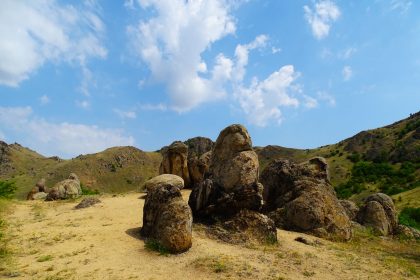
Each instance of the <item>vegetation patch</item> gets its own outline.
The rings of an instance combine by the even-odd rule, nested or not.
[[[355,163],[352,169],[350,178],[347,182],[336,187],[337,195],[341,198],[347,198],[354,194],[360,193],[367,188],[368,185],[377,185],[380,191],[386,194],[391,195],[397,194],[414,188],[420,186],[420,182],[416,179],[415,172],[420,168],[420,164],[417,163],[407,162],[397,165],[393,165],[386,162],[379,163],[366,161],[360,161]]]
[[[153,251],[157,252],[161,255],[167,256],[170,253],[168,249],[155,239],[147,239],[145,243],[145,248],[151,251]]]
[[[408,207],[403,209],[399,215],[399,223],[420,230],[420,208],[414,208]]]
[[[15,183],[10,181],[0,181],[0,198],[4,198],[8,199],[12,198],[17,188],[16,187]]]

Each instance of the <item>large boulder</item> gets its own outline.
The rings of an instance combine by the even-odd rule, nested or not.
[[[147,239],[151,239],[156,241],[171,253],[180,253],[188,250],[192,245],[192,213],[190,207],[182,198],[181,192],[177,186],[165,183],[156,186],[149,191],[146,197],[143,212],[143,225],[141,231],[142,236]]]
[[[80,185],[80,181],[77,175],[73,173],[71,173],[68,179],[62,181],[57,183],[49,192],[46,198],[47,201],[63,199],[70,199],[79,197],[82,193],[81,187]]]
[[[390,235],[397,233],[398,229],[397,213],[393,202],[391,198],[385,194],[381,193],[377,193],[369,196],[365,199],[365,203],[360,209],[357,216],[357,221],[361,224],[372,228],[378,233],[385,236]]]
[[[240,125],[231,125],[223,130],[218,137],[211,154],[209,169],[205,179],[200,185],[194,188],[190,196],[189,203],[192,209],[195,219],[202,220],[212,219],[218,216],[224,218],[234,215],[243,209],[247,209],[256,211],[260,210],[262,203],[262,185],[258,183],[259,167],[258,158],[256,154],[252,149],[252,141],[246,129]]]
[[[268,216],[274,220],[277,226],[288,230],[292,230],[312,234],[320,237],[337,240],[350,240],[352,233],[350,219],[337,198],[334,190],[330,183],[328,171],[328,166],[325,159],[317,157],[298,165],[287,160],[275,160],[262,172],[260,180],[264,187],[264,198],[265,204],[264,209]]]
[[[27,195],[27,200],[41,200],[44,195],[44,199],[45,198],[44,194],[49,192],[46,186],[45,185],[45,179],[43,178],[41,179],[40,179]],[[39,194],[40,193],[42,194]]]
[[[151,191],[152,189],[163,184],[167,184],[175,186],[180,190],[184,188],[184,180],[179,176],[171,174],[162,174],[152,178],[145,182],[145,183],[144,187],[147,192]]]
[[[159,169],[160,174],[172,174],[180,176],[184,181],[185,187],[189,187],[191,183],[189,174],[188,165],[188,158],[187,160],[188,152],[188,146],[183,143],[179,141],[175,141],[168,147],[163,148],[162,151],[163,158],[160,167],[160,171]]]

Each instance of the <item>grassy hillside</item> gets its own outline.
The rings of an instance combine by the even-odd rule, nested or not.
[[[361,132],[350,138],[336,144],[324,146],[316,149],[304,150],[293,149],[276,146],[259,147],[256,149],[263,169],[273,159],[286,158],[300,162],[315,156],[321,156],[326,158],[330,167],[331,180],[336,189],[339,196],[345,198],[351,198],[357,201],[372,192],[379,191],[398,197],[398,193],[404,202],[404,196],[407,196],[406,201],[420,201],[420,111],[405,119],[385,127]]]
[[[66,179],[71,172],[76,173],[85,187],[102,192],[120,192],[140,189],[146,180],[158,174],[159,165],[161,160],[161,153],[151,152],[145,152],[133,147],[117,147],[111,148],[99,153],[87,155],[82,155],[70,160],[63,160],[56,157],[47,158],[17,144],[8,145],[3,142],[0,158],[0,180],[10,180],[15,182],[17,187],[16,198],[23,198],[39,179],[45,178],[47,186],[51,187],[60,180]]]

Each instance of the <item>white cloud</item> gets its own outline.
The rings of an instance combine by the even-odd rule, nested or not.
[[[137,115],[136,116],[136,112],[132,111],[125,111],[117,109],[112,110],[122,119],[136,119]]]
[[[305,5],[304,8],[305,17],[307,21],[310,25],[312,30],[313,35],[318,39],[322,39],[328,36],[332,23],[336,21],[340,17],[341,13],[340,10],[336,4],[332,1],[328,0],[322,0],[324,1],[319,1],[315,3],[314,10],[309,7]]]
[[[180,112],[189,110],[205,102],[219,99],[227,95],[215,77],[204,77],[199,74],[204,70],[201,54],[215,42],[235,31],[235,23],[230,13],[231,6],[224,0],[205,1],[161,0],[139,0],[140,6],[144,9],[153,9],[155,16],[147,20],[142,20],[135,26],[128,26],[127,31],[136,52],[147,65],[151,71],[152,79],[165,85],[172,101],[172,108]]]
[[[352,78],[353,74],[352,68],[349,66],[345,66],[342,71],[342,73],[344,81],[348,81]]]
[[[50,100],[48,96],[46,95],[44,95],[40,97],[40,101],[41,105],[45,105],[51,102],[50,101]]]
[[[31,107],[0,107],[0,128],[5,132],[9,132],[14,135],[17,135],[22,144],[30,147],[47,156],[58,155],[65,158],[72,157],[81,154],[98,152],[113,146],[134,145],[134,138],[130,136],[125,136],[122,130],[102,128],[94,125],[74,124],[65,122],[59,123],[52,123],[42,118],[35,116]]]
[[[304,106],[309,109],[316,108],[318,105],[318,101],[314,98],[310,96],[304,95]]]
[[[403,14],[407,12],[411,7],[413,2],[410,0],[391,0],[390,3],[390,10],[394,11],[398,11]]]
[[[92,57],[105,58],[108,51],[101,45],[101,37],[105,29],[104,25],[96,11],[95,1],[87,1],[85,5],[78,7],[70,5],[59,4],[53,0],[46,1],[42,0],[26,1],[2,0],[0,4],[0,33],[2,38],[0,42],[0,84],[16,87],[24,80],[29,78],[31,74],[47,62],[60,63],[58,62],[77,63],[85,67],[87,60]]]
[[[272,120],[273,120],[280,124],[282,117],[280,107],[284,107],[288,106],[297,107],[299,103],[298,99],[291,96],[290,92],[294,90],[293,83],[299,75],[294,69],[293,65],[286,65],[273,73],[263,81],[257,81],[256,78],[248,88],[241,86],[236,90],[235,95],[238,100],[241,107],[247,116],[248,121],[253,124],[259,126],[265,126]]]
[[[336,106],[336,101],[334,97],[335,96],[333,96],[327,92],[323,91],[319,91],[317,94],[318,100],[325,101],[329,106],[334,107]]]

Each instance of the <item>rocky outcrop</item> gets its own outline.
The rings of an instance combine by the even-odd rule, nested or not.
[[[217,139],[211,155],[209,169],[205,179],[200,185],[194,188],[190,196],[189,203],[193,212],[195,220],[209,220],[213,219],[217,216],[225,219],[238,213],[243,209],[258,211],[261,207],[262,203],[262,185],[258,183],[259,165],[257,155],[252,149],[252,141],[246,129],[240,125],[231,125],[223,130]]]
[[[337,240],[350,240],[352,233],[350,220],[341,204],[339,202],[329,180],[328,167],[324,158],[314,158],[306,162],[299,164],[294,164],[287,160],[276,160],[269,165],[261,174],[261,182],[264,186],[264,197],[265,205],[264,209],[268,216],[274,220],[277,226],[289,230],[293,230],[311,234],[320,237]]]
[[[365,226],[373,228],[378,234],[386,236],[387,235],[391,235],[397,233],[398,229],[397,213],[393,202],[391,198],[385,194],[381,193],[377,193],[369,196],[365,199],[365,204],[361,207],[359,212],[357,216],[357,221],[361,224]]]
[[[357,215],[359,211],[359,207],[353,202],[349,200],[339,200],[340,204],[341,204],[350,220],[355,221],[357,220]]]
[[[182,198],[181,192],[177,186],[166,183],[163,183],[150,189],[146,197],[143,213],[143,225],[141,231],[142,236],[147,239],[151,239],[156,241],[171,253],[180,253],[188,250],[192,245],[192,215],[190,207]]]
[[[250,243],[261,244],[271,244],[277,242],[277,230],[273,221],[263,214],[247,210],[242,210],[227,221],[218,222],[208,227],[207,234],[211,237],[233,244],[249,245]]]
[[[163,184],[167,184],[172,185],[176,187],[180,190],[184,188],[184,180],[179,176],[171,174],[162,174],[152,178],[145,182],[144,189],[148,192],[152,190],[154,188]]]
[[[188,146],[183,143],[179,141],[175,141],[168,147],[163,148],[161,152],[163,157],[160,167],[159,174],[172,174],[180,176],[184,181],[185,187],[189,187],[191,183],[189,174],[188,165]]]
[[[80,181],[77,175],[73,173],[71,173],[68,179],[62,181],[57,183],[49,192],[47,197],[46,198],[47,201],[63,199],[77,198],[78,197],[82,194],[81,186],[80,185]]]
[[[43,178],[37,182],[35,186],[31,190],[28,194],[27,196],[27,200],[38,200],[45,199],[49,191],[45,185],[46,182],[44,178]]]

